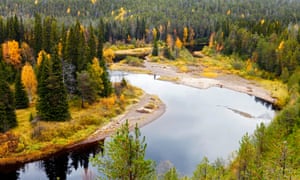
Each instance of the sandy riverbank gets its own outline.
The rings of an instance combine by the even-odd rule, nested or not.
[[[144,67],[131,67],[125,64],[121,64],[114,66],[115,70],[120,70],[131,71],[131,69],[138,72],[150,72],[158,78],[165,80],[169,80],[173,81],[177,83],[197,88],[204,89],[212,87],[216,87],[225,88],[235,91],[248,94],[257,97],[266,101],[270,103],[274,104],[276,101],[266,89],[262,88],[259,84],[254,81],[248,80],[243,78],[236,75],[221,74],[214,78],[207,78],[199,75],[200,73],[191,72],[183,73],[178,72],[177,68],[171,65],[160,64],[158,63],[150,62],[147,57],[144,63]]]
[[[111,120],[112,121],[102,127],[95,132],[88,138],[85,140],[72,145],[67,148],[71,149],[80,145],[92,143],[97,141],[102,140],[111,135],[123,124],[128,120],[129,125],[132,130],[134,128],[136,124],[140,127],[144,126],[160,117],[165,111],[166,107],[164,103],[156,96],[145,93],[138,102],[129,106],[123,114],[119,115]],[[150,105],[151,105],[151,109],[146,107]]]

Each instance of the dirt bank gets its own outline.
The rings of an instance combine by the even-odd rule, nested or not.
[[[118,128],[128,120],[129,125],[131,129],[135,127],[136,123],[140,127],[141,127],[155,120],[161,116],[165,111],[166,107],[164,103],[157,97],[154,95],[146,94],[145,93],[137,103],[132,105],[127,108],[126,112],[114,118],[106,125],[102,127],[95,132],[88,138],[85,140],[78,143],[72,145],[67,148],[71,149],[75,147],[83,144],[87,144],[104,139],[109,136],[113,134]]]
[[[232,75],[224,74],[219,75],[215,78],[208,78],[198,75],[194,72],[182,73],[178,72],[177,68],[173,66],[169,65],[162,64],[150,62],[147,57],[144,64],[146,70],[149,70],[158,77],[160,76],[164,79],[169,79],[165,77],[168,77],[173,80],[176,80],[176,83],[184,84],[185,85],[202,89],[213,87],[225,88],[255,96],[266,101],[271,103],[275,103],[276,99],[273,98],[269,92],[260,86],[254,81],[247,80],[236,75]]]

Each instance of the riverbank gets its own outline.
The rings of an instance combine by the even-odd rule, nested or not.
[[[164,103],[156,96],[145,93],[137,103],[133,104],[128,107],[127,108],[125,113],[119,115],[111,120],[109,123],[95,131],[91,136],[84,140],[75,144],[68,146],[67,148],[71,149],[77,146],[78,146],[91,143],[105,139],[105,138],[110,136],[127,121],[128,121],[130,129],[133,129],[137,123],[139,128],[144,126],[150,123],[158,118],[162,115],[163,115],[166,109],[166,107]]]
[[[154,95],[146,94],[148,93],[143,92],[134,102],[127,106],[124,112],[118,116],[114,117],[108,122],[103,125],[99,125],[97,129],[89,136],[86,138],[80,138],[76,141],[69,143],[57,145],[53,145],[42,148],[41,150],[29,153],[25,153],[17,155],[9,156],[4,157],[0,158],[0,171],[8,171],[11,169],[16,169],[26,163],[30,162],[44,159],[55,154],[58,154],[62,152],[69,151],[76,148],[97,142],[103,140],[107,137],[114,133],[120,126],[128,120],[130,128],[134,128],[137,123],[139,127],[141,127],[147,124],[156,119],[160,116],[165,112],[165,105],[159,98]]]
[[[256,97],[273,104],[276,104],[276,98],[272,97],[271,92],[265,89],[256,82],[254,81],[245,79],[237,75],[227,74],[219,74],[215,77],[208,78],[208,77],[201,76],[201,70],[199,67],[197,70],[185,72],[180,72],[177,67],[170,64],[162,63],[151,62],[150,58],[148,56],[144,62],[144,67],[133,67],[126,64],[114,64],[112,67],[113,70],[117,70],[139,72],[145,72],[153,74],[157,79],[171,81],[175,83],[181,84],[193,87],[202,89],[206,89],[211,87],[215,87],[226,88],[235,91],[248,94]],[[194,67],[195,70],[198,67]]]

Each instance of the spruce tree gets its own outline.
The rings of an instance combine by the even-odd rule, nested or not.
[[[40,51],[42,48],[42,44],[43,40],[42,36],[43,32],[42,27],[42,20],[40,15],[39,14],[35,14],[34,27],[34,46],[35,54],[37,55]]]
[[[3,80],[3,79],[0,74],[0,132],[5,132],[11,128],[17,126],[17,123],[15,111],[15,105],[14,96],[7,82]],[[0,68],[0,72],[2,71]]]
[[[40,116],[42,120],[51,121],[62,121],[66,120],[70,118],[70,116],[67,99],[67,94],[66,90],[64,86],[62,72],[62,65],[57,53],[56,48],[51,55],[50,59],[45,58],[42,62],[40,66],[40,75],[38,88],[38,92],[39,98],[37,106],[38,115]]]
[[[158,56],[158,43],[156,39],[155,38],[152,52],[152,56]]]
[[[112,84],[110,80],[110,78],[106,64],[104,59],[102,59],[104,58],[100,59],[100,63],[99,63],[103,70],[103,72],[101,76],[102,81],[103,83],[103,87],[104,87],[102,92],[99,94],[103,97],[107,97],[111,95],[113,91]]]
[[[96,44],[96,40],[93,27],[90,23],[89,30],[89,35],[87,43],[88,47],[87,56],[87,60],[88,62],[92,62],[93,58],[96,57],[96,50],[97,52]]]
[[[15,88],[15,97],[16,109],[23,109],[29,107],[29,99],[25,90],[25,88],[22,82],[21,81],[21,74],[22,73],[18,72],[16,77]]]
[[[133,132],[134,133],[130,133],[128,121],[117,131],[117,133],[111,137],[111,141],[107,142],[104,147],[104,154],[99,154],[94,158],[92,160],[93,164],[98,166],[98,169],[101,173],[105,179],[116,179],[133,180],[142,179],[140,180],[153,179],[154,177],[154,162],[151,160],[145,160],[145,154],[146,148],[145,137],[142,138],[138,127],[136,126]]]
[[[97,55],[99,62],[100,67],[103,69],[103,72],[101,76],[102,81],[103,85],[103,90],[100,94],[100,96],[105,97],[107,97],[112,94],[113,90],[111,80],[110,82],[110,77],[109,75],[107,66],[105,61],[103,57],[103,43],[104,39],[103,32],[103,27],[101,26],[104,26],[103,23],[104,25],[103,21],[100,21],[98,29],[97,39],[98,37],[97,51]]]
[[[53,119],[60,121],[67,120],[70,118],[69,105],[68,107],[67,92],[65,86],[63,82],[62,69],[62,62],[58,55],[57,49],[55,47],[51,55],[51,61],[53,62],[52,67],[53,71],[52,74],[52,78],[49,79],[51,84],[51,79],[53,83],[53,89],[50,94],[50,97],[52,97],[52,106],[51,110],[54,115],[55,113],[55,118]]]

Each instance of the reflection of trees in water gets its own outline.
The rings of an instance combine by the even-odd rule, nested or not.
[[[270,109],[275,110],[277,109],[272,103],[268,102],[261,98],[254,96],[255,102],[261,103],[262,105],[268,108],[272,108]]]
[[[4,180],[15,180],[19,179],[19,171],[14,171],[10,172],[6,173],[7,172],[3,173],[5,172],[0,172],[0,174],[1,180],[3,179]]]
[[[70,169],[68,165],[68,153],[65,153],[65,154],[49,158],[49,159],[43,161],[42,163],[46,174],[49,179],[50,180],[57,180],[55,179],[65,180],[67,175],[68,170]]]
[[[89,160],[90,155],[94,155],[101,151],[101,149],[99,143],[93,143],[95,144],[88,145],[78,149],[55,156],[41,162],[42,167],[50,180],[54,180],[58,179],[62,180],[66,179],[67,175],[67,174],[71,174],[72,168],[72,167],[76,170],[79,168],[84,168],[83,177],[85,179],[91,179],[88,177],[92,177],[92,173],[88,170]],[[70,159],[70,164],[69,162]]]

